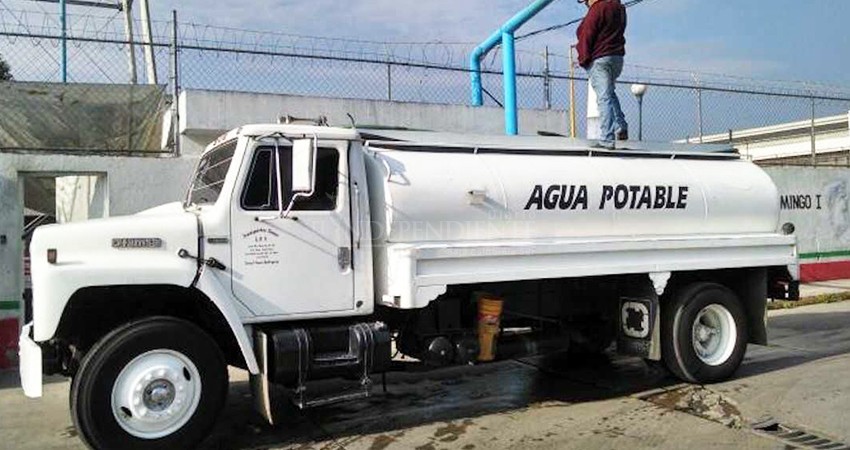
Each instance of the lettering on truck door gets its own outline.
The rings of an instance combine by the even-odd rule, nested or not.
[[[291,176],[292,147],[283,143],[278,147],[280,167],[275,167],[275,146],[263,143],[253,149],[247,156],[248,167],[232,203],[232,287],[234,295],[254,312],[262,316],[318,314],[353,310],[353,272],[351,266],[350,204],[347,184],[348,172],[344,147],[318,147],[315,191],[311,197],[297,199],[288,218],[276,217],[279,210],[277,180],[283,185],[283,210],[288,206],[292,197]]]

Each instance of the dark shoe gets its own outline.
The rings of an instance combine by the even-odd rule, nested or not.
[[[599,140],[601,141],[596,141],[591,144],[592,149],[593,148],[597,148],[611,150],[615,149],[615,145],[613,141],[609,141]]]
[[[629,139],[627,130],[620,130],[616,135],[616,139],[619,141],[626,141]]]

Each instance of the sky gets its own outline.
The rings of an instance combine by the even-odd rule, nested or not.
[[[627,32],[627,64],[778,80],[815,82],[850,87],[850,35],[847,31],[847,21],[850,16],[850,0],[649,0],[628,10],[629,26]],[[170,17],[170,9],[177,9],[181,21],[193,21],[224,26],[344,38],[395,41],[420,41],[479,42],[517,11],[529,4],[530,0],[235,0],[151,0],[154,15],[163,19]],[[528,31],[582,17],[587,8],[573,0],[556,1],[522,29]],[[575,26],[522,42],[519,47],[540,51],[546,44],[555,52],[564,53],[575,40]]]
[[[850,0],[648,0],[628,10],[629,26],[627,32],[627,65],[739,76],[749,78],[820,83],[850,89],[850,34],[845,29],[850,13]],[[177,10],[180,21],[235,28],[337,38],[398,42],[465,42],[467,46],[455,46],[460,57],[532,0],[154,0],[150,0],[154,19],[170,20],[172,8]],[[518,34],[582,17],[587,8],[573,0],[556,0]],[[519,42],[518,49],[539,52],[547,45],[553,53],[565,54],[575,41],[575,26]],[[0,0],[0,9],[56,11],[57,5],[29,0]],[[72,13],[114,15],[112,11],[72,6]]]
[[[628,10],[626,72],[620,81],[671,81],[689,85],[692,76],[709,86],[807,92],[809,86],[772,81],[815,83],[814,92],[844,97],[850,96],[850,35],[845,24],[850,16],[850,0],[646,0]],[[168,41],[172,8],[177,10],[183,41],[192,44],[193,35],[200,45],[242,48],[269,43],[277,51],[311,52],[321,45],[339,46],[331,54],[385,60],[381,50],[358,55],[357,48],[392,48],[393,61],[414,60],[440,64],[441,51],[448,48],[450,64],[463,64],[469,52],[514,14],[528,5],[530,0],[150,0],[158,42]],[[385,73],[383,66],[254,57],[211,52],[182,52],[181,80],[183,87],[352,97],[383,98]],[[734,98],[717,94],[705,97],[705,129],[709,132],[808,118],[810,103],[740,95]],[[468,98],[468,78],[463,73],[397,69],[392,77],[395,101],[461,102]],[[123,82],[129,77],[124,52],[121,46],[73,43],[69,47],[70,81]],[[14,77],[21,80],[55,80],[60,77],[57,42],[44,43],[29,39],[0,38],[0,52],[9,60]],[[657,126],[656,138],[695,135],[694,100],[690,90],[667,90],[655,97],[656,118],[647,127]],[[34,33],[57,34],[58,5],[35,0],[0,0],[0,32],[28,20]],[[563,56],[575,42],[576,25],[519,42],[521,72],[539,73],[543,47]],[[112,29],[111,39],[123,39],[123,25],[116,11],[71,6],[73,33],[101,36],[102,29]],[[520,34],[583,17],[587,8],[574,0],[556,0],[516,34]],[[539,107],[543,93],[533,81],[519,87],[533,94],[520,97],[522,107]],[[329,38],[396,43],[392,45],[331,42],[271,35],[272,32]],[[818,116],[847,112],[846,101],[819,105]],[[566,107],[566,83],[554,84],[555,107]],[[85,14],[101,16],[106,26],[84,20]],[[37,12],[26,20],[10,12],[23,10]],[[498,95],[498,80],[490,79],[490,88]],[[161,82],[169,65],[159,63]],[[259,35],[215,27],[258,31]],[[159,59],[167,58],[167,48],[159,48]],[[555,58],[561,73],[567,60]],[[460,44],[421,45],[435,41]],[[529,69],[526,59],[539,64]],[[634,101],[623,107],[635,109]]]

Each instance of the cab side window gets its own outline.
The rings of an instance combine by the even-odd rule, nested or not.
[[[251,168],[243,192],[241,203],[243,209],[260,211],[277,210],[277,188],[276,175],[274,165],[274,148],[256,148],[251,164]]]
[[[249,173],[242,194],[241,205],[243,209],[251,211],[275,211],[279,209],[277,195],[277,171],[275,165],[274,147],[258,147],[254,152]],[[315,188],[312,196],[298,198],[293,206],[293,211],[311,211],[334,210],[337,204],[339,177],[339,152],[333,148],[319,147],[317,157]],[[280,154],[280,177],[283,188],[283,208],[287,207],[292,198],[290,166],[292,162],[292,147],[278,147]]]
[[[338,192],[339,178],[339,152],[333,148],[318,148],[314,195],[297,200],[292,210],[336,210]],[[291,150],[289,153],[289,163],[284,163],[283,158],[281,160],[282,171],[287,169],[283,169],[291,166]],[[287,190],[287,202],[291,196],[291,179],[289,187]],[[288,205],[286,202],[284,206]]]

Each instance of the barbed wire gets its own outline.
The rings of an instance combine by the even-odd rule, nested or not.
[[[551,26],[536,30],[517,36],[515,40],[519,41],[536,36],[546,33],[569,27],[576,24],[580,23],[584,17],[571,20],[567,22]],[[640,4],[649,0],[631,0],[623,4],[626,9]]]
[[[259,55],[276,55],[361,61],[398,65],[408,65],[456,70],[465,70],[469,51],[476,45],[470,42],[432,41],[389,41],[312,36],[280,31],[260,31],[188,22],[178,22],[179,46],[184,47]],[[662,84],[691,85],[708,88],[836,97],[850,95],[850,88],[815,82],[771,80],[733,75],[654,67],[638,64],[626,63],[623,79],[633,79]],[[43,48],[43,38],[59,35],[61,30],[58,19],[38,5],[38,10],[13,9],[0,0],[0,30],[6,37],[23,38],[30,36]],[[115,13],[104,15],[69,13],[68,28],[69,42],[96,42],[127,44],[123,20]],[[544,59],[544,51],[522,48],[517,50],[517,67],[520,72],[529,75],[548,73],[557,77],[568,77],[570,72],[570,56],[562,53],[548,52],[549,60]],[[153,41],[157,45],[169,45],[172,22],[156,20],[152,22]],[[502,59],[498,50],[491,53],[483,62],[484,71],[500,72]],[[93,62],[94,56],[78,45],[76,50],[85,58]],[[135,20],[134,39],[138,44],[141,24]],[[647,0],[633,0],[624,4],[630,6],[639,4]],[[49,45],[59,45],[54,39],[48,39]],[[548,27],[528,34],[540,32],[554,27]]]
[[[311,52],[265,50],[259,44],[255,47],[214,45],[182,39],[177,52],[180,71],[179,87],[188,90],[213,90],[440,104],[467,104],[469,97],[469,69],[461,65],[436,63],[398,63],[384,57],[327,56]],[[621,105],[632,124],[642,110],[643,137],[650,140],[680,140],[702,136],[726,137],[731,130],[742,130],[831,116],[845,116],[850,108],[850,95],[802,95],[732,80],[729,87],[710,86],[700,78],[696,84],[690,72],[680,77],[677,72],[636,65],[628,67],[619,84]],[[109,40],[70,36],[68,46],[86,54],[72,52],[68,71],[75,83],[58,84],[58,46],[61,36],[0,30],[0,52],[10,63],[15,80],[22,82],[47,82],[50,88],[86,89],[85,101],[129,114],[138,112],[127,62],[129,47],[124,37]],[[518,72],[517,89],[520,108],[571,111],[577,116],[576,129],[580,134],[585,130],[589,87],[584,72],[576,72],[576,76],[532,70]],[[483,83],[493,97],[486,100],[486,106],[497,106],[501,101],[503,77],[500,71],[485,69],[482,75]],[[169,42],[154,42],[154,51],[160,83],[168,81],[169,64],[173,61]],[[23,123],[43,113],[34,104],[22,103],[13,106],[7,114],[15,114]],[[628,83],[643,83],[651,86],[640,111],[637,100],[628,93]],[[130,130],[116,143],[105,143],[108,148],[119,144],[135,151],[143,132]],[[143,67],[142,51],[136,48],[136,66]],[[114,114],[109,112],[95,120],[105,124]],[[106,91],[130,93],[117,99]],[[145,87],[161,90],[155,95],[171,91],[163,86]],[[552,131],[567,132],[565,122]],[[78,144],[71,142],[58,144],[64,148]],[[30,87],[21,83],[18,87],[26,92]],[[669,82],[662,79],[669,74],[675,79]],[[580,81],[571,89],[570,79]],[[89,36],[99,30],[90,27]]]

